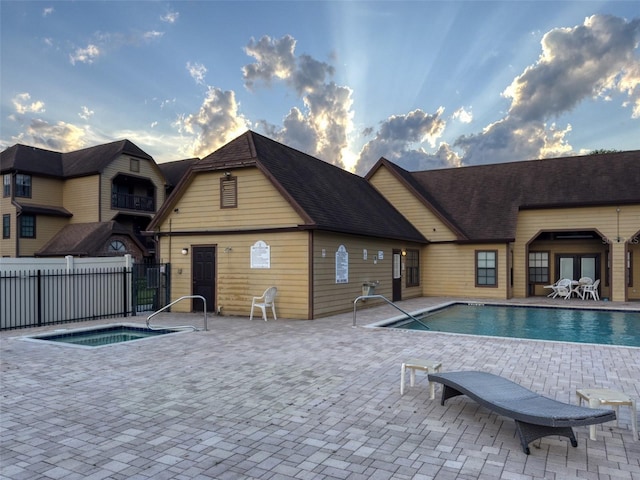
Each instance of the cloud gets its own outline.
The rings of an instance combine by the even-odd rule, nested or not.
[[[190,75],[195,81],[198,84],[203,85],[207,69],[203,64],[187,62],[186,67]]]
[[[175,124],[181,133],[193,136],[193,141],[183,150],[186,155],[203,157],[211,153],[234,138],[243,133],[249,128],[249,123],[238,111],[238,105],[233,91],[223,91],[217,88],[209,87],[204,101],[197,113],[179,117]]]
[[[243,67],[243,76],[246,88],[252,91],[262,82],[268,87],[275,81],[281,81],[295,92],[302,101],[302,107],[295,106],[291,108],[285,117],[281,129],[264,121],[258,121],[271,137],[288,145],[344,168],[354,169],[355,159],[349,150],[348,135],[352,129],[353,115],[351,108],[353,103],[352,90],[345,86],[340,86],[329,79],[334,73],[334,68],[325,62],[321,62],[305,54],[296,57],[295,50],[296,42],[294,38],[288,35],[277,40],[264,35],[259,41],[251,40],[244,51],[257,61]]]
[[[473,120],[473,116],[471,112],[472,111],[468,111],[463,107],[461,107],[453,113],[452,118],[452,119],[460,121],[461,123],[465,123],[465,124],[469,123]]]
[[[545,34],[541,42],[542,52],[537,62],[515,78],[511,85],[502,94],[513,101],[508,114],[524,121],[535,120],[539,121],[569,111],[586,98],[607,95],[611,90],[621,92],[628,91],[629,80],[636,80],[636,94],[640,94],[638,87],[638,60],[634,58],[634,51],[637,47],[640,36],[640,18],[628,23],[622,18],[605,15],[595,15],[585,19],[584,24],[571,28],[557,28]],[[632,79],[626,79],[622,82],[621,73],[628,75],[635,71]]]
[[[108,52],[112,52],[123,47],[145,45],[160,39],[164,36],[164,32],[155,30],[150,31],[125,33],[117,32],[106,32],[98,31],[93,34],[90,42],[85,48],[78,47],[69,55],[70,61],[74,66],[77,62],[91,64],[99,57],[103,56]]]
[[[458,137],[452,146],[461,148],[464,152],[464,164],[485,164],[561,156],[571,154],[572,148],[565,137],[572,130],[570,125],[563,129],[559,129],[555,124],[548,126],[543,122],[534,121],[520,122],[513,118],[505,118],[486,127],[482,133]]]
[[[263,36],[257,43],[253,38],[245,48],[245,53],[250,56],[256,58],[256,63],[247,65],[242,68],[245,85],[251,91],[254,85],[258,81],[263,81],[269,86],[273,78],[285,79],[290,78],[291,74],[295,67],[295,57],[294,53],[296,42],[291,36],[288,35],[279,40],[273,40],[267,36]]]
[[[160,38],[164,35],[164,32],[157,31],[153,30],[155,31],[149,31],[145,32],[142,34],[142,38],[147,41],[151,41]]]
[[[45,17],[52,14],[54,12],[54,8],[52,7],[47,7],[43,9],[42,16]]]
[[[14,142],[25,143],[29,145],[61,152],[66,152],[76,150],[84,147],[90,134],[90,130],[61,121],[51,124],[44,120],[40,119],[32,119],[24,131],[19,135],[13,138]]]
[[[383,121],[375,134],[375,138],[365,144],[359,154],[358,167],[358,172],[365,173],[378,161],[381,156],[408,169],[413,169],[418,166],[430,165],[431,168],[440,168],[448,166],[454,166],[459,163],[457,157],[446,152],[446,147],[437,155],[429,154],[421,145],[426,142],[435,147],[437,139],[440,138],[446,126],[446,122],[442,117],[445,109],[441,106],[433,115],[418,109],[403,115],[394,115]]]
[[[31,95],[25,92],[16,95],[12,100],[15,109],[18,114],[33,113],[41,113],[45,111],[45,103],[39,100],[31,102]]]
[[[101,55],[101,50],[97,46],[93,44],[89,44],[86,48],[77,48],[74,53],[70,54],[70,62],[74,65],[78,62],[92,64],[97,57]]]
[[[179,16],[179,12],[169,11],[171,12],[168,12],[164,15],[159,18],[164,22],[171,24],[173,24],[178,20]]]
[[[90,110],[88,107],[84,106],[81,107],[81,111],[82,112],[78,113],[79,117],[85,120],[87,120],[92,116],[94,115],[94,111]]]
[[[585,19],[584,24],[569,28],[557,28],[546,33],[541,41],[542,51],[536,63],[526,68],[502,93],[512,101],[506,116],[488,126],[480,133],[462,136],[454,141],[453,146],[462,149],[465,164],[489,163],[551,157],[570,154],[574,151],[568,141],[571,125],[561,128],[552,121],[587,99],[599,98],[609,100],[617,94],[624,96],[623,106],[631,106],[631,117],[640,118],[640,63],[634,55],[640,40],[640,18],[629,22],[621,18],[605,15],[595,15]]]

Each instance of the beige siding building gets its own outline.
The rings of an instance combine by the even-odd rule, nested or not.
[[[250,131],[202,160],[194,163],[149,228],[157,240],[160,260],[173,264],[173,295],[204,295],[208,309],[234,315],[249,315],[251,299],[272,285],[278,287],[277,308],[281,317],[308,319],[349,311],[369,284],[375,285],[375,292],[392,301],[419,296],[448,296],[494,300],[548,295],[548,286],[563,277],[576,281],[585,276],[599,281],[599,297],[619,301],[640,300],[640,246],[640,152],[627,152],[418,172],[409,172],[382,158],[363,179]],[[178,307],[184,310],[203,308],[200,301]],[[368,305],[381,301],[367,298]]]
[[[7,257],[80,255],[87,256],[121,255],[129,252],[139,260],[153,255],[154,244],[145,245],[146,239],[141,234],[165,199],[165,178],[152,157],[127,140],[125,140],[67,153],[58,153],[17,144],[1,152],[1,173],[3,180],[3,193],[0,205],[3,222],[3,234],[0,245],[1,255]]]
[[[549,285],[562,278],[578,281],[585,277],[600,281],[598,289],[600,298],[618,301],[640,300],[640,260],[640,151],[497,164],[418,172],[409,172],[384,159],[380,160],[366,176],[372,186],[389,199],[400,212],[416,226],[429,242],[423,251],[423,294],[431,296],[459,296],[499,299],[546,295],[550,293]]]
[[[385,198],[372,189],[364,179],[252,132],[248,132],[192,166],[149,227],[158,242],[159,259],[172,265],[172,289],[174,296],[201,295],[207,299],[207,309],[233,315],[249,315],[252,296],[260,296],[270,285],[279,288],[276,301],[278,315],[287,318],[310,319],[352,310],[354,298],[363,294],[363,284],[375,284],[376,292],[395,299],[414,297],[423,294],[419,284],[419,254],[425,243],[424,238]],[[403,282],[402,258],[407,258],[410,252],[412,282]],[[177,304],[176,309],[202,309],[202,302],[197,298],[191,305]]]

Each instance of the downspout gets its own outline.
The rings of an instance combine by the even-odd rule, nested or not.
[[[15,199],[15,177],[17,172],[11,173],[10,190],[10,197],[11,203],[16,209],[15,237],[15,255],[17,259],[20,255],[20,247],[19,236],[20,230],[19,223],[19,217],[21,213],[21,208],[16,204]]]

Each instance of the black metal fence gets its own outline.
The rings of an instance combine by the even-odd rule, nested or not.
[[[150,311],[156,311],[170,303],[170,264],[158,264],[142,263],[133,265],[133,292],[134,312],[138,313]]]
[[[5,271],[0,273],[0,329],[11,329],[46,325],[67,322],[116,317],[124,317],[134,313],[132,269],[121,266],[121,268],[95,268],[70,271],[60,270]]]

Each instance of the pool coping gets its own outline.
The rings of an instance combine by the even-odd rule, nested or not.
[[[423,314],[429,312],[435,312],[456,305],[483,306],[492,306],[522,308],[548,308],[568,310],[585,310],[602,312],[606,311],[626,313],[640,313],[640,310],[620,308],[605,308],[598,306],[593,307],[572,305],[551,305],[519,304],[496,302],[468,301],[454,300],[435,305],[430,307],[407,312],[413,316]],[[564,344],[601,346],[605,347],[626,348],[640,349],[640,346],[607,344],[558,340],[509,337],[490,335],[473,334],[454,332],[446,332],[433,330],[405,329],[397,328],[398,331],[404,332],[451,335],[461,335],[467,337],[471,337],[539,342],[552,342]],[[407,318],[407,315],[396,315],[396,316],[370,323],[362,326],[362,328],[388,329],[388,325],[403,319]]]
[[[67,347],[89,350],[93,350],[147,340],[151,340],[168,335],[180,333],[188,333],[194,331],[185,329],[185,327],[162,327],[162,330],[170,330],[171,332],[161,335],[153,335],[146,337],[102,345],[93,346],[76,344],[62,341],[50,340],[46,338],[61,334],[75,332],[79,333],[105,329],[115,327],[127,327],[141,329],[148,329],[146,324],[133,323],[129,322],[117,322],[119,323],[104,324],[91,326],[72,328],[62,328],[50,330],[36,334],[17,337],[18,340]]]

